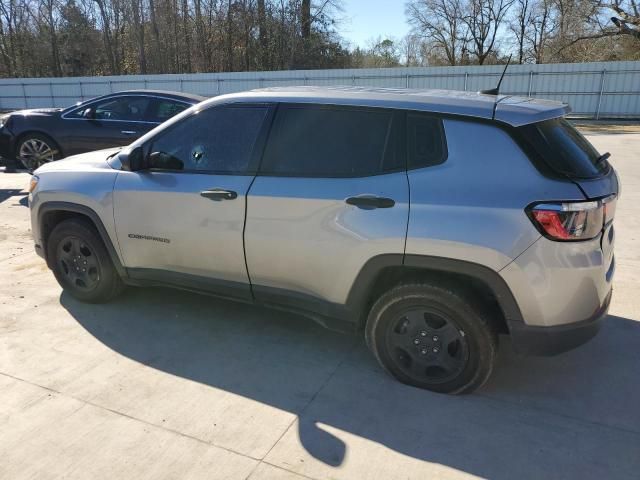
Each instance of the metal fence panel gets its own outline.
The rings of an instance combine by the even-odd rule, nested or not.
[[[97,96],[128,89],[156,89],[180,91],[212,96],[265,87],[305,85],[332,86],[337,85],[426,89],[430,88],[474,91],[494,87],[504,67],[499,65],[486,66],[386,68],[382,69],[308,70],[300,71],[250,72],[152,75],[134,75],[95,77],[16,79],[0,79],[0,110],[42,107],[62,107]],[[502,84],[501,93],[552,99],[570,103],[574,115],[595,118],[640,118],[640,61],[571,64],[511,65]]]

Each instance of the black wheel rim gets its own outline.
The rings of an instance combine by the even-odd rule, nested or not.
[[[464,369],[467,364],[469,356],[469,348],[465,332],[456,325],[449,316],[438,310],[426,307],[417,307],[404,312],[393,321],[386,335],[386,344],[388,352],[396,365],[403,373],[418,383],[439,384],[445,383],[457,377]]]
[[[88,292],[94,289],[98,286],[101,276],[100,265],[92,248],[80,238],[73,236],[67,236],[59,244],[57,250],[60,271],[70,286],[84,292]]]

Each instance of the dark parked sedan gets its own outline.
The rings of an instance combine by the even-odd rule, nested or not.
[[[16,111],[0,117],[0,157],[20,160],[26,168],[32,170],[44,163],[79,153],[128,144],[156,126],[185,109],[204,100],[201,96],[168,91],[135,90],[120,92],[92,99],[64,109],[33,109]]]

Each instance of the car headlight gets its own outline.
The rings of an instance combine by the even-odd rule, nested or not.
[[[35,190],[37,186],[39,181],[39,177],[36,175],[32,175],[29,183],[28,192],[31,194]]]

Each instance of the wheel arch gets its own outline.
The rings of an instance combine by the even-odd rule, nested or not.
[[[52,201],[41,204],[38,210],[38,226],[42,243],[43,252],[48,265],[50,261],[47,257],[47,243],[49,236],[55,227],[62,221],[72,218],[84,218],[95,228],[103,242],[118,273],[122,277],[126,277],[126,270],[122,263],[115,247],[102,221],[97,213],[89,207],[79,204],[68,202]]]
[[[350,311],[361,312],[358,322],[360,328],[364,327],[369,309],[382,293],[401,283],[419,281],[431,282],[437,285],[444,285],[462,292],[469,297],[473,294],[473,299],[479,308],[483,308],[499,333],[510,333],[512,324],[523,324],[521,311],[508,285],[497,272],[483,265],[461,260],[431,256],[393,254],[374,257],[362,268],[349,294],[347,302]]]

